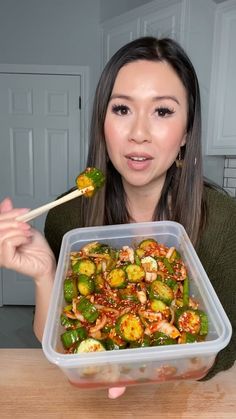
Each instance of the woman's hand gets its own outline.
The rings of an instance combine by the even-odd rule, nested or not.
[[[36,282],[38,278],[50,276],[54,275],[55,271],[55,261],[54,256],[45,238],[28,224],[24,222],[19,222],[15,220],[17,216],[27,212],[27,209],[13,209],[11,199],[7,198],[0,203],[0,266],[17,271],[26,275],[34,278]]]
[[[108,397],[111,399],[115,399],[119,397],[125,392],[126,388],[127,387],[111,387],[113,388],[109,388],[108,393]]]

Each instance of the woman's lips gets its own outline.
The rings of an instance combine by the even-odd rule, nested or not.
[[[130,169],[135,170],[143,170],[149,167],[153,159],[150,155],[146,154],[138,154],[140,155],[134,154],[129,154],[124,157],[127,159],[127,164]]]

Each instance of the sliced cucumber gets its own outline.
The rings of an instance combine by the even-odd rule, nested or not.
[[[94,190],[86,192],[85,197],[89,197],[93,196],[95,191],[103,186],[105,182],[105,177],[103,173],[99,169],[91,167],[87,167],[76,179],[76,182],[78,189],[82,189],[87,187],[89,186],[93,186]]]
[[[126,275],[125,271],[121,268],[114,268],[116,269],[112,269],[108,274],[106,279],[111,288],[121,288],[125,287],[126,283]]]
[[[64,281],[64,296],[65,300],[67,303],[71,303],[73,298],[76,298],[78,294],[76,282],[75,278],[70,277],[72,278],[67,277]]]
[[[128,313],[121,316],[117,319],[116,326],[116,331],[120,336],[124,340],[129,342],[136,341],[142,338],[144,331],[143,326],[141,320],[137,315],[129,313]]]
[[[77,284],[80,295],[87,296],[93,293],[95,288],[95,286],[94,282],[92,278],[84,274],[82,274],[78,276]]]
[[[92,338],[88,338],[84,340],[78,345],[77,352],[77,353],[86,352],[95,352],[104,351],[106,350],[102,343],[96,339]]]
[[[130,264],[125,268],[127,276],[129,282],[133,282],[134,283],[142,281],[145,277],[145,273],[144,269],[140,266],[136,264]]]
[[[165,283],[159,280],[155,280],[151,283],[150,288],[150,298],[155,298],[159,299],[165,303],[168,304],[170,304],[174,298],[174,294],[172,289]]]
[[[154,258],[150,256],[146,256],[146,257],[141,258],[141,263],[143,267],[146,272],[156,272],[158,269],[157,262]]]
[[[84,274],[82,275],[92,276],[96,271],[96,265],[91,259],[87,258],[82,258],[75,263],[72,268],[73,272],[77,273],[78,274]]]
[[[157,245],[157,241],[151,238],[147,238],[149,239],[144,239],[144,240],[140,242],[139,247],[140,248],[146,251],[150,249],[151,248],[153,248],[153,246]]]

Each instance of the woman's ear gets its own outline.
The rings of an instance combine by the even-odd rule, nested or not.
[[[186,131],[181,141],[180,146],[181,147],[185,145],[186,143],[187,136],[187,132]]]

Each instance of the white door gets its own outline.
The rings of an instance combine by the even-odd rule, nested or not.
[[[81,155],[80,132],[81,123],[80,106],[81,79],[79,75],[17,74],[0,74],[0,197],[1,201],[5,196],[11,196],[16,207],[23,207],[34,208],[52,200],[64,191],[75,185],[75,177],[83,168],[83,159]],[[34,285],[31,279],[8,270],[2,269],[2,282],[3,304],[34,304]],[[42,216],[32,222],[35,227],[43,231],[45,216]]]

